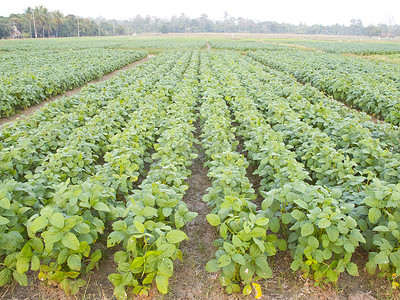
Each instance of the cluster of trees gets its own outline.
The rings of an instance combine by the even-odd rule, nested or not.
[[[308,25],[302,24],[296,25],[285,23],[269,22],[259,22],[248,19],[231,17],[226,12],[222,21],[211,21],[205,13],[197,18],[191,18],[183,14],[167,19],[147,16],[143,18],[139,15],[131,19],[122,21],[118,20],[107,20],[103,18],[82,18],[72,14],[64,15],[59,11],[50,11],[42,6],[32,8],[28,7],[23,14],[12,14],[8,17],[0,17],[0,38],[18,37],[31,38],[58,37],[127,35],[135,33],[158,33],[207,32],[220,32],[235,33],[239,32],[256,33],[284,33],[307,34],[352,35],[366,35],[370,36],[393,35],[400,35],[400,25],[384,24],[364,26],[360,20],[353,19],[350,26],[346,26],[337,24],[328,26],[318,25]]]
[[[33,8],[28,7],[23,14],[12,14],[8,17],[0,17],[0,38],[13,38],[15,28],[21,33],[21,37],[26,38],[68,37],[79,36],[99,36],[122,35],[129,34],[124,26],[127,21],[107,20],[100,18],[95,19],[79,17],[73,14],[65,15],[58,10],[54,11],[50,11],[42,6]]]

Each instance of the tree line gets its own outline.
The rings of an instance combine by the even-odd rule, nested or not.
[[[71,14],[65,15],[58,10],[50,11],[41,5],[33,8],[29,7],[21,14],[12,14],[8,17],[0,17],[0,38],[37,38],[60,37],[93,36],[109,36],[148,33],[182,33],[187,32],[194,33],[198,32],[235,33],[283,33],[306,34],[346,35],[389,36],[400,36],[400,25],[391,25],[384,24],[363,26],[362,21],[358,19],[352,19],[349,26],[337,24],[327,26],[321,25],[314,25],[281,23],[268,21],[260,22],[239,17],[235,18],[225,13],[223,20],[214,21],[209,19],[207,15],[203,14],[197,18],[191,18],[183,14],[167,19],[149,16],[143,17],[138,15],[128,20],[107,20],[103,18],[84,18]]]

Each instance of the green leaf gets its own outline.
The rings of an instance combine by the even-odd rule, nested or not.
[[[215,227],[216,226],[220,225],[221,221],[219,216],[215,214],[208,214],[206,217],[207,220],[211,225]]]
[[[156,209],[153,207],[146,206],[143,210],[142,213],[142,215],[146,217],[150,217],[157,216],[157,209]]]
[[[4,225],[9,223],[10,222],[9,219],[6,218],[2,216],[0,216],[0,225]]]
[[[126,299],[127,298],[127,294],[125,289],[125,285],[121,284],[117,284],[119,285],[115,285],[113,293],[118,300],[122,299]]]
[[[224,242],[223,245],[224,250],[230,255],[231,255],[236,252],[234,251],[236,250],[234,245],[230,243],[226,242]]]
[[[326,274],[326,276],[329,280],[331,282],[336,282],[338,278],[338,276],[336,272],[331,269],[329,269]]]
[[[255,262],[258,267],[262,269],[266,269],[269,268],[269,265],[265,256],[260,256],[256,258]]]
[[[263,210],[267,210],[272,204],[274,199],[273,196],[268,195],[266,192],[262,191],[261,190],[261,194],[264,198],[264,200],[262,202],[262,208]]]
[[[102,202],[98,202],[92,207],[95,209],[99,211],[101,211],[110,212],[110,211],[109,207],[104,203]]]
[[[306,223],[302,226],[301,231],[301,235],[303,236],[307,236],[313,234],[314,230],[314,228],[313,224],[310,223]]]
[[[135,221],[134,220],[134,224],[137,229],[140,233],[144,233],[145,229],[145,227],[141,222]]]
[[[232,235],[232,242],[235,247],[239,247],[243,246],[243,243],[240,238],[235,235]]]
[[[70,269],[76,271],[80,271],[81,267],[81,258],[76,254],[72,254],[68,257],[67,262],[67,263]]]
[[[162,258],[172,257],[175,252],[176,248],[177,247],[173,244],[169,243],[164,243],[158,247],[158,251],[162,252],[163,253],[159,256]]]
[[[368,216],[369,220],[373,223],[377,222],[381,216],[381,211],[377,208],[370,208],[369,211]]]
[[[396,268],[400,268],[400,252],[398,251],[396,252],[394,252],[390,254],[390,259],[393,264]]]
[[[51,224],[56,227],[60,229],[64,228],[64,218],[62,214],[58,212],[54,214],[53,214],[50,219],[50,224]]]
[[[173,263],[170,259],[166,258],[166,259],[161,260],[158,265],[158,274],[166,276],[168,279],[173,273]]]
[[[339,236],[339,232],[336,226],[332,225],[330,227],[326,228],[326,230],[328,237],[331,242],[335,242],[337,241]]]
[[[58,264],[62,264],[66,262],[68,257],[70,253],[70,250],[66,248],[63,249],[59,252],[57,260]]]
[[[241,265],[239,271],[240,269],[240,273],[241,280],[246,282],[250,281],[253,276],[255,272],[255,269],[252,264],[248,263],[249,264]]]
[[[317,238],[313,236],[309,236],[308,239],[308,244],[315,250],[316,248],[317,250],[319,246],[319,242]]]
[[[113,273],[108,276],[109,281],[115,286],[119,285],[120,283],[121,285],[122,280],[122,276],[121,274]]]
[[[168,292],[168,278],[166,276],[160,275],[156,275],[156,281],[157,289],[158,289],[160,293],[165,294]]]
[[[131,270],[136,269],[140,267],[144,264],[145,260],[145,258],[143,257],[136,257],[132,262],[130,266],[130,268]]]
[[[272,232],[276,233],[278,232],[280,228],[280,224],[278,219],[277,217],[273,217],[270,219],[269,226]]]
[[[174,243],[172,244],[178,243],[184,240],[185,239],[187,239],[187,235],[182,231],[178,230],[171,230],[166,234],[166,238],[169,243]]]
[[[12,272],[12,269],[6,268],[1,271],[0,272],[0,286],[2,286],[6,284],[10,281]]]
[[[306,215],[302,212],[299,210],[296,209],[292,211],[291,214],[293,218],[299,221],[303,220],[304,218],[305,220]]]
[[[61,241],[64,246],[70,249],[74,250],[78,250],[80,246],[80,243],[77,237],[73,233],[69,232],[67,233],[66,233],[64,237],[63,237]]]
[[[282,223],[287,225],[288,224],[293,220],[293,219],[290,213],[284,213],[282,216]]]
[[[230,264],[231,262],[231,257],[229,255],[225,254],[221,256],[218,260],[218,266],[220,267],[224,267]]]
[[[294,203],[301,207],[302,208],[308,210],[309,208],[308,204],[303,200],[298,198],[294,200]]]
[[[31,268],[33,271],[37,271],[38,270],[40,266],[40,262],[39,258],[35,255],[34,254],[31,260]]]
[[[388,227],[381,225],[379,226],[378,226],[372,229],[375,231],[382,232],[388,232],[390,231]]]
[[[28,285],[28,281],[27,276],[26,274],[17,273],[19,272],[15,271],[13,273],[13,278],[22,286],[26,286]]]
[[[331,224],[331,223],[328,219],[324,218],[322,219],[318,222],[318,227],[321,228],[326,228],[330,226]]]
[[[17,260],[16,268],[17,272],[22,274],[23,273],[27,272],[29,269],[29,265],[30,259],[25,257],[19,257]]]
[[[295,259],[291,264],[291,266],[290,266],[293,271],[297,271],[300,267],[302,263],[302,261],[298,259]]]
[[[220,270],[220,266],[219,268],[218,263],[216,259],[211,259],[213,260],[208,261],[206,265],[206,271],[211,272],[218,272]]]
[[[278,239],[277,241],[277,245],[279,249],[279,250],[284,251],[286,251],[287,247],[287,241],[284,239]]]
[[[244,265],[245,263],[244,257],[241,254],[237,253],[232,256],[232,260],[236,262],[241,265]]]
[[[362,243],[366,243],[366,240],[362,234],[361,234],[359,229],[357,229],[353,228],[351,231],[351,236],[357,240],[357,241]]]
[[[169,216],[171,215],[172,211],[173,211],[171,207],[164,207],[162,211],[163,211],[164,216],[168,217]]]
[[[260,217],[262,218],[257,218],[255,222],[255,224],[262,227],[266,226],[269,222],[269,219],[264,217]]]
[[[143,281],[143,284],[151,284],[153,281],[154,277],[156,274],[154,271],[153,273],[149,273],[145,278]]]
[[[222,238],[226,239],[227,235],[228,228],[226,224],[224,223],[222,223],[220,227],[220,231],[221,237],[224,237]]]
[[[98,249],[94,251],[91,256],[91,261],[94,262],[99,261],[101,259],[102,255],[102,253],[100,249]]]
[[[47,226],[48,222],[48,219],[46,217],[42,216],[39,216],[35,219],[34,219],[30,227],[30,230],[34,233],[42,229]]]
[[[86,234],[90,233],[90,226],[88,224],[84,223],[79,223],[81,224],[77,224],[74,228],[75,231],[80,234]]]
[[[0,195],[0,207],[1,207],[7,210],[11,208],[11,204],[9,199],[5,197],[3,198],[2,199]]]
[[[323,259],[326,260],[330,259],[332,257],[332,253],[330,249],[324,249],[323,254]]]
[[[353,276],[359,276],[358,269],[357,265],[355,263],[351,262],[350,262],[346,265],[346,269],[349,274]]]

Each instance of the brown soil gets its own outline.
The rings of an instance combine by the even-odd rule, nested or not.
[[[193,162],[191,169],[192,174],[187,183],[189,187],[183,199],[187,205],[189,210],[199,213],[197,217],[186,225],[185,232],[190,239],[181,243],[181,248],[183,256],[183,261],[176,261],[174,273],[170,280],[171,292],[166,295],[164,299],[201,299],[212,298],[215,293],[222,296],[219,282],[215,275],[209,273],[205,270],[205,266],[208,261],[214,258],[214,254],[217,249],[213,246],[213,242],[217,237],[216,229],[207,222],[206,217],[210,210],[206,203],[202,201],[202,197],[206,194],[206,189],[211,186],[211,182],[207,176],[208,169],[202,166],[205,161],[203,149],[199,145],[195,145],[199,156]],[[200,133],[200,128],[197,121],[196,139]]]
[[[140,60],[132,63],[124,67],[107,74],[99,78],[93,80],[81,86],[50,98],[40,103],[32,105],[25,110],[20,112],[13,116],[0,118],[0,131],[4,126],[6,124],[12,122],[21,118],[22,117],[26,117],[33,114],[36,111],[57,99],[65,96],[67,97],[72,96],[81,91],[86,85],[105,81],[111,78],[111,77],[124,70],[132,68],[139,64],[140,64],[146,61],[150,58],[156,55],[148,55],[147,57]]]

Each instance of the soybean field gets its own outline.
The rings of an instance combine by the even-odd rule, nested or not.
[[[78,93],[52,101],[30,115],[8,123],[0,131],[0,294],[7,299],[203,299],[357,299],[364,296],[373,299],[399,299],[400,274],[400,65],[369,59],[367,55],[400,53],[400,44],[338,42],[188,37],[118,38],[51,39],[35,41],[0,41],[0,117],[10,117],[29,107],[153,54],[157,55],[102,82],[88,84]],[[293,47],[295,43],[319,49]]]

